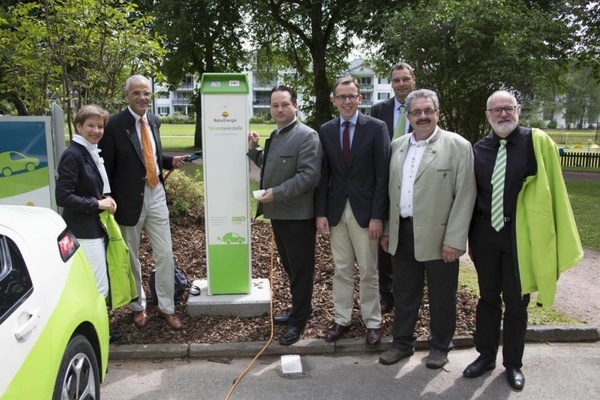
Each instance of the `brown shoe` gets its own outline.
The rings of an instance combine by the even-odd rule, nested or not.
[[[379,344],[381,340],[381,329],[377,328],[367,328],[366,343],[366,344],[371,346],[375,346]]]
[[[157,312],[160,317],[165,320],[165,321],[172,329],[176,330],[180,330],[183,328],[183,324],[179,318],[176,314],[168,314],[163,312],[159,309],[157,307]]]
[[[134,323],[136,327],[140,328],[144,327],[147,323],[148,319],[148,316],[146,310],[141,310],[143,311],[134,311],[133,313],[133,317]]]
[[[325,338],[326,343],[327,342],[334,342],[341,338],[341,337],[344,333],[350,329],[350,326],[343,326],[339,324],[335,323],[327,330]]]

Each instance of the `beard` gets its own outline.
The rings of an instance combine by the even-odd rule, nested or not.
[[[489,122],[494,132],[500,136],[505,136],[509,134],[517,127],[518,123],[517,121],[507,120],[503,120],[505,121],[498,121],[497,123],[493,123]]]

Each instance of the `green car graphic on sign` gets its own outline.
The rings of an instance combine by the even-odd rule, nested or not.
[[[222,241],[228,244],[237,243],[241,243],[245,242],[245,238],[241,237],[239,234],[232,232],[228,232],[230,233],[227,233],[221,237],[217,237],[217,239]]]
[[[40,160],[34,157],[30,157],[16,151],[7,151],[0,154],[0,174],[7,177],[12,175],[14,171],[15,172],[21,171],[25,171],[25,170],[29,172],[34,171],[36,167],[40,164]]]

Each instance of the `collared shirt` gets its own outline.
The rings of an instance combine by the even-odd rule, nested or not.
[[[427,146],[435,141],[440,136],[439,127],[436,127],[436,130],[425,140],[417,141],[414,134],[411,134],[407,151],[407,154],[403,165],[400,201],[400,215],[402,218],[413,217],[413,203],[414,183],[416,178],[420,163]]]
[[[352,145],[354,134],[358,116],[358,110],[348,121],[350,122],[349,127],[350,145]],[[343,140],[344,122],[346,121],[344,118],[340,116],[340,124],[339,133],[340,145],[343,146]]]
[[[400,102],[394,96],[394,121],[393,125],[395,129],[400,120],[401,112],[399,108],[399,107],[404,106],[405,106],[405,104]],[[408,133],[410,128],[410,122],[406,118],[405,131],[402,133],[404,134]]]
[[[143,144],[141,138],[141,124],[140,119],[144,118],[147,127],[150,134],[150,138],[152,145],[152,153],[154,157],[155,165],[157,170],[157,174],[159,177],[161,172],[158,167],[158,163],[156,153],[156,144],[154,140],[154,136],[152,133],[152,129],[149,123],[147,117],[147,113],[142,117],[140,116],[131,109],[131,107],[128,107],[129,110],[134,117],[136,121],[136,129],[138,140],[143,149]]]
[[[515,208],[518,195],[526,178],[537,173],[537,166],[534,153],[531,128],[518,127],[506,137],[507,162],[506,166],[504,198],[503,206],[505,217],[514,217]],[[477,187],[477,195],[475,212],[480,214],[491,215],[491,202],[492,190],[491,179],[501,138],[493,132],[473,145],[474,157],[474,165]]]
[[[297,118],[295,116],[289,123],[282,127],[281,128],[277,127],[277,134],[278,134],[284,129],[291,125],[292,125],[296,122]]]

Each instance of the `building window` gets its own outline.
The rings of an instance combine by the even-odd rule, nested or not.
[[[168,116],[170,113],[170,107],[158,107],[158,115],[163,116]]]
[[[388,92],[381,92],[377,94],[377,99],[380,100],[386,100],[390,98],[390,93]]]
[[[371,85],[372,83],[372,78],[370,77],[360,77],[359,80],[360,85]]]
[[[389,84],[389,82],[388,78],[378,78],[378,83],[381,84]]]

